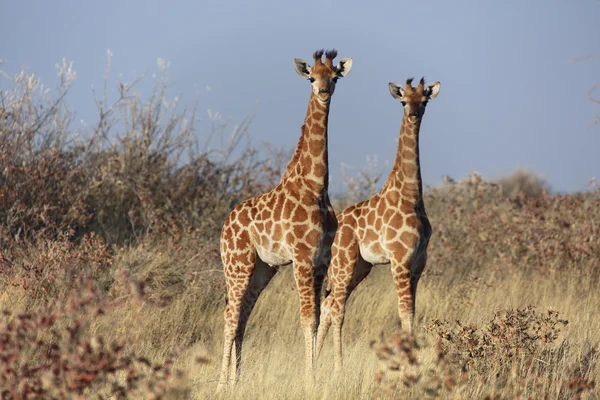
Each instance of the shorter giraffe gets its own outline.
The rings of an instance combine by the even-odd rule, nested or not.
[[[224,223],[221,235],[220,247],[226,281],[228,302],[225,310],[224,351],[218,390],[227,382],[234,383],[240,372],[242,345],[247,322],[259,296],[274,276],[280,266],[293,264],[294,274],[300,299],[300,319],[305,338],[306,368],[306,382],[310,383],[314,378],[316,335],[320,309],[320,293],[331,255],[330,251],[337,226],[337,222],[328,194],[328,119],[331,99],[338,80],[348,74],[352,65],[352,58],[341,59],[337,66],[332,63],[338,51],[332,50],[325,53],[325,61],[321,62],[324,51],[314,52],[314,67],[299,58],[294,60],[296,72],[311,83],[311,93],[308,109],[297,148],[278,185],[265,194],[244,201],[231,212]]]
[[[317,354],[319,354],[330,325],[334,330],[335,370],[339,371],[342,366],[342,352],[341,335],[346,303],[351,293],[370,272],[374,265],[391,263],[391,270],[398,296],[398,311],[402,328],[411,332],[414,314],[417,284],[426,263],[426,250],[432,230],[424,208],[418,146],[420,126],[427,102],[437,96],[440,86],[439,81],[426,87],[423,77],[416,88],[412,87],[412,78],[407,80],[405,89],[393,83],[389,84],[391,95],[402,103],[404,110],[395,164],[382,190],[370,199],[348,207],[337,216],[338,228],[332,249],[332,260],[327,276],[327,288],[322,306],[321,319],[317,339]]]

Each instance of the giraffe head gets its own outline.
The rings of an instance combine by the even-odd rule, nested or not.
[[[416,123],[420,121],[425,111],[426,106],[429,100],[434,98],[438,95],[440,88],[440,83],[436,82],[425,87],[425,79],[421,78],[420,82],[416,88],[412,87],[413,78],[411,78],[406,81],[406,87],[404,88],[400,85],[389,82],[389,89],[392,96],[396,99],[400,100],[404,108],[405,115],[410,123]]]
[[[325,50],[318,50],[313,55],[315,65],[311,67],[307,62],[301,59],[294,59],[295,68],[297,73],[302,77],[308,79],[311,83],[314,95],[320,100],[324,102],[329,101],[334,92],[337,80],[347,75],[352,67],[352,58],[341,59],[335,67],[332,60],[337,56],[337,51],[334,49],[325,53],[326,58],[323,64],[322,59]]]

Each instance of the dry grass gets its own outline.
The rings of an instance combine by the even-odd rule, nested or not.
[[[253,149],[238,152],[240,159],[231,158],[232,147],[218,154],[199,150],[182,157],[194,134],[182,113],[164,114],[164,82],[159,80],[155,96],[143,101],[126,84],[112,109],[100,100],[100,121],[84,140],[74,141],[61,94],[58,99],[42,98],[25,74],[14,81],[14,87],[3,91],[0,112],[0,148],[3,157],[0,172],[0,310],[7,310],[0,318],[0,397],[8,399],[37,398],[155,398],[197,399],[214,398],[220,364],[225,294],[217,241],[221,220],[238,200],[265,189],[276,177],[282,162],[261,160]],[[600,189],[568,195],[550,195],[544,180],[520,170],[514,176],[488,183],[477,175],[427,190],[426,203],[434,229],[428,266],[419,286],[415,338],[407,338],[397,331],[396,298],[388,267],[377,267],[350,298],[344,331],[345,364],[343,374],[334,377],[330,338],[318,363],[316,388],[309,394],[303,388],[304,355],[298,313],[299,302],[290,267],[280,272],[262,295],[248,324],[242,376],[235,390],[220,397],[237,399],[358,398],[598,398],[600,309]],[[378,181],[367,171],[350,185],[350,193],[337,199],[337,207],[370,194]],[[132,123],[115,139],[108,134],[119,107]],[[43,103],[46,115],[28,106]],[[72,72],[63,64],[64,84]]]

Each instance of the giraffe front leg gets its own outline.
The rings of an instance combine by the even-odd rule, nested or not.
[[[311,258],[309,254],[296,256],[293,262],[294,266],[294,275],[300,300],[300,319],[305,339],[305,357],[306,361],[305,372],[305,382],[308,387],[314,383],[315,356],[316,344],[316,337],[318,309],[318,305],[320,294],[316,293],[315,282],[315,270],[313,267]]]
[[[391,269],[398,297],[398,311],[402,330],[412,333],[412,329],[414,313],[414,299],[413,295],[416,291],[416,282],[411,279],[412,256],[407,250],[402,253],[396,253],[394,258],[391,262]]]

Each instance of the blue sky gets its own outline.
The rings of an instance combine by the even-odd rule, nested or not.
[[[402,113],[401,105],[388,94],[388,81],[403,82],[410,76],[441,82],[440,95],[428,105],[421,131],[421,160],[425,184],[437,184],[444,173],[458,179],[475,170],[491,179],[508,174],[521,165],[543,175],[556,190],[582,190],[593,176],[600,178],[600,126],[588,126],[600,109],[586,99],[587,90],[600,79],[600,59],[569,63],[572,58],[600,52],[600,0],[426,1],[316,1],[121,1],[1,1],[0,28],[0,57],[8,62],[1,68],[12,75],[26,65],[52,87],[56,82],[54,65],[62,59],[72,60],[78,76],[69,98],[80,118],[92,120],[94,108],[90,85],[102,85],[107,49],[112,50],[114,79],[119,72],[128,77],[156,70],[156,58],[171,60],[171,93],[192,105],[196,88],[201,89],[200,109],[205,120],[208,107],[235,122],[256,111],[250,134],[255,144],[270,143],[276,148],[292,148],[297,143],[311,87],[294,72],[293,57],[309,59],[316,48],[338,48],[340,58],[353,57],[353,69],[338,85],[330,113],[330,162],[333,192],[339,190],[341,162],[362,168],[368,156],[378,156],[380,170],[386,176],[393,161]],[[198,135],[207,135],[201,122]]]

